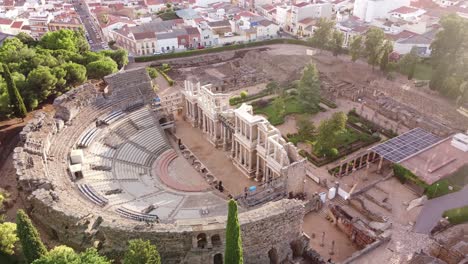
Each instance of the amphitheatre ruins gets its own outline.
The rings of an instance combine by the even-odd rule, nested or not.
[[[275,45],[263,47],[148,63],[133,63],[127,69],[103,78],[106,85],[99,87],[87,82],[54,100],[54,113],[38,112],[20,133],[20,144],[13,151],[14,164],[21,194],[34,221],[53,239],[80,249],[95,246],[103,253],[120,257],[129,239],[136,238],[148,239],[157,246],[164,263],[223,263],[228,198],[238,200],[245,263],[353,263],[374,263],[370,260],[377,257],[387,261],[409,259],[416,252],[431,250],[442,245],[427,234],[414,232],[413,227],[420,209],[407,210],[408,203],[418,197],[412,190],[402,187],[389,172],[392,160],[377,148],[382,144],[377,140],[340,159],[323,166],[313,165],[301,152],[301,146],[288,142],[286,134],[297,132],[294,116],[288,117],[283,125],[273,126],[265,116],[255,114],[251,100],[232,107],[228,99],[243,89],[252,94],[260,92],[271,80],[285,85],[299,79],[303,69],[309,62],[316,62],[321,75],[322,96],[338,105],[337,110],[328,108],[312,117],[317,122],[337,111],[356,111],[379,126],[402,136],[420,131],[432,139],[405,158],[411,157],[468,127],[468,118],[462,116],[449,103],[400,79],[387,80],[362,63],[353,63],[321,53],[309,56],[306,47],[294,45]],[[168,62],[172,68],[168,73],[175,81],[175,86],[169,87],[161,76],[152,81],[144,68],[151,64],[158,66]],[[466,241],[466,237],[449,238],[447,254],[456,259],[462,259],[455,240]]]

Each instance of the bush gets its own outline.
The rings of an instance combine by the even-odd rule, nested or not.
[[[239,96],[234,96],[230,98],[229,101],[230,105],[235,105],[239,103],[241,99]]]
[[[157,78],[158,74],[157,70],[156,69],[151,67],[147,67],[146,69],[151,79]]]
[[[262,99],[252,102],[253,107],[256,108],[263,108],[269,105],[270,101],[269,100]]]
[[[449,222],[453,224],[459,224],[463,223],[468,222],[468,206],[463,206],[465,207],[456,208],[448,210],[443,213],[443,217],[447,217]]]
[[[398,164],[394,164],[393,167],[394,174],[399,180],[402,183],[409,181],[425,189],[426,190],[429,186],[429,185],[421,180],[414,174],[409,170],[402,166]]]
[[[247,98],[248,94],[246,91],[242,91],[241,93],[240,91],[240,97],[243,101],[244,100]]]

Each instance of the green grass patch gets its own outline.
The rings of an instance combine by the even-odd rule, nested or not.
[[[421,80],[430,80],[432,75],[432,68],[429,64],[425,63],[418,63],[416,66],[415,72],[414,75],[414,79]]]
[[[205,54],[215,53],[225,51],[231,50],[235,50],[252,47],[262,46],[276,44],[292,44],[312,47],[310,43],[302,40],[292,39],[272,39],[270,40],[252,42],[227,46],[218,47],[201,49],[191,50],[181,52],[177,52],[165,54],[148,56],[136,57],[134,62],[142,62],[155,61],[159,60],[177,58],[195,56]]]
[[[398,164],[394,164],[394,168],[393,166],[395,176],[403,183],[410,181],[419,186],[423,188],[425,193],[429,199],[431,199],[445,195],[454,192],[461,190],[466,183],[468,176],[468,166],[463,167],[449,177],[440,180],[430,185],[421,180],[414,174],[410,171],[402,166]]]
[[[443,217],[447,217],[449,222],[453,224],[459,224],[463,223],[468,222],[468,206],[463,206],[465,207],[456,208],[448,210],[443,213]]]
[[[255,114],[262,114],[266,116],[269,122],[273,125],[280,125],[284,123],[284,119],[287,115],[294,114],[301,114],[306,112],[303,107],[300,103],[296,96],[290,96],[285,99],[285,109],[283,113],[281,113],[277,110],[271,102],[267,106],[258,108],[254,107]]]
[[[166,12],[158,14],[158,15],[163,21],[170,20],[178,19],[181,18],[177,16],[176,12],[172,11],[170,12]]]

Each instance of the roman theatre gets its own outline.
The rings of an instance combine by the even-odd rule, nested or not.
[[[301,231],[305,213],[320,204],[319,200],[309,197],[306,202],[292,198],[304,192],[305,160],[299,156],[295,147],[283,139],[277,129],[269,124],[265,118],[253,115],[252,107],[245,104],[237,109],[229,109],[228,95],[213,93],[208,85],[204,86],[186,81],[182,92],[172,96],[160,97],[154,92],[152,82],[144,68],[124,71],[105,77],[105,85],[98,90],[94,85],[87,83],[57,98],[54,103],[55,115],[40,112],[28,123],[20,134],[21,144],[14,150],[14,161],[21,193],[28,206],[28,211],[36,223],[54,239],[79,249],[95,246],[103,253],[119,257],[125,249],[127,241],[133,238],[147,239],[156,244],[164,263],[223,263],[228,198],[237,199],[239,206],[239,216],[242,232],[245,263],[278,263],[299,256],[308,256],[310,263],[320,263],[320,257],[309,248],[309,238]],[[190,127],[200,132],[209,147],[221,152],[239,174],[218,175],[184,143],[184,138],[177,135],[176,116],[181,116]],[[248,178],[255,179],[254,185],[243,191],[229,182],[242,182]],[[238,177],[228,182],[222,177]]]

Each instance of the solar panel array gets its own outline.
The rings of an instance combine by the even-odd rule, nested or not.
[[[396,137],[391,139],[383,143],[373,147],[370,150],[378,154],[384,158],[394,163],[398,163],[420,151],[442,140],[443,139],[426,131],[420,128],[416,128]]]

